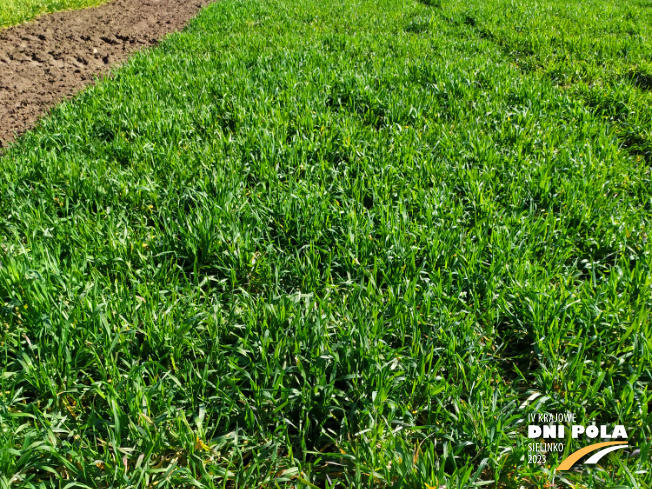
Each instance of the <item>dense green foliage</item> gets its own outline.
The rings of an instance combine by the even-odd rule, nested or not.
[[[95,6],[105,2],[107,0],[0,0],[0,28],[17,24],[30,20],[39,15],[56,11],[76,9]]]
[[[0,159],[0,365],[0,487],[39,487],[40,480],[65,488],[72,480],[87,487],[466,487],[484,482],[496,487],[613,486],[649,487],[651,374],[650,177],[650,66],[652,22],[644,1],[483,0],[427,2],[377,0],[223,0],[204,10],[189,27],[58,109]],[[556,475],[551,469],[563,455],[552,455],[544,468],[527,463],[526,414],[537,411],[577,413],[580,420],[624,424],[641,455],[627,459],[622,450],[597,465]]]

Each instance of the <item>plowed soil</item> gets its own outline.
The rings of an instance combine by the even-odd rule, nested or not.
[[[73,95],[97,76],[107,72],[110,66],[126,59],[130,53],[141,48],[154,45],[166,34],[180,29],[204,6],[213,0],[115,0],[100,7],[50,14],[25,24],[0,31],[0,149],[12,141],[15,135],[27,130],[56,103]]]

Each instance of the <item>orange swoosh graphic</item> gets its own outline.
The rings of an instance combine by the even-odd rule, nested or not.
[[[625,443],[622,441],[615,442],[606,442],[594,444],[590,445],[579,450],[573,453],[563,460],[561,464],[558,466],[557,471],[567,470],[571,468],[581,457],[600,448],[612,445],[621,444]]]

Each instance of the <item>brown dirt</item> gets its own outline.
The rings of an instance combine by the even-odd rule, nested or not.
[[[12,141],[15,134],[19,134],[31,128],[54,104],[72,95],[94,80],[96,76],[107,72],[109,67],[126,59],[131,52],[141,48],[154,45],[166,34],[180,29],[204,6],[213,0],[115,0],[99,7],[76,11],[60,12],[44,16],[25,24],[5,29],[0,31],[0,149]]]

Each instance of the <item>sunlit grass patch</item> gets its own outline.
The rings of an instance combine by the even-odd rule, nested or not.
[[[0,0],[0,28],[6,27],[28,21],[40,15],[57,11],[78,9],[95,6],[105,3],[108,0]]]

